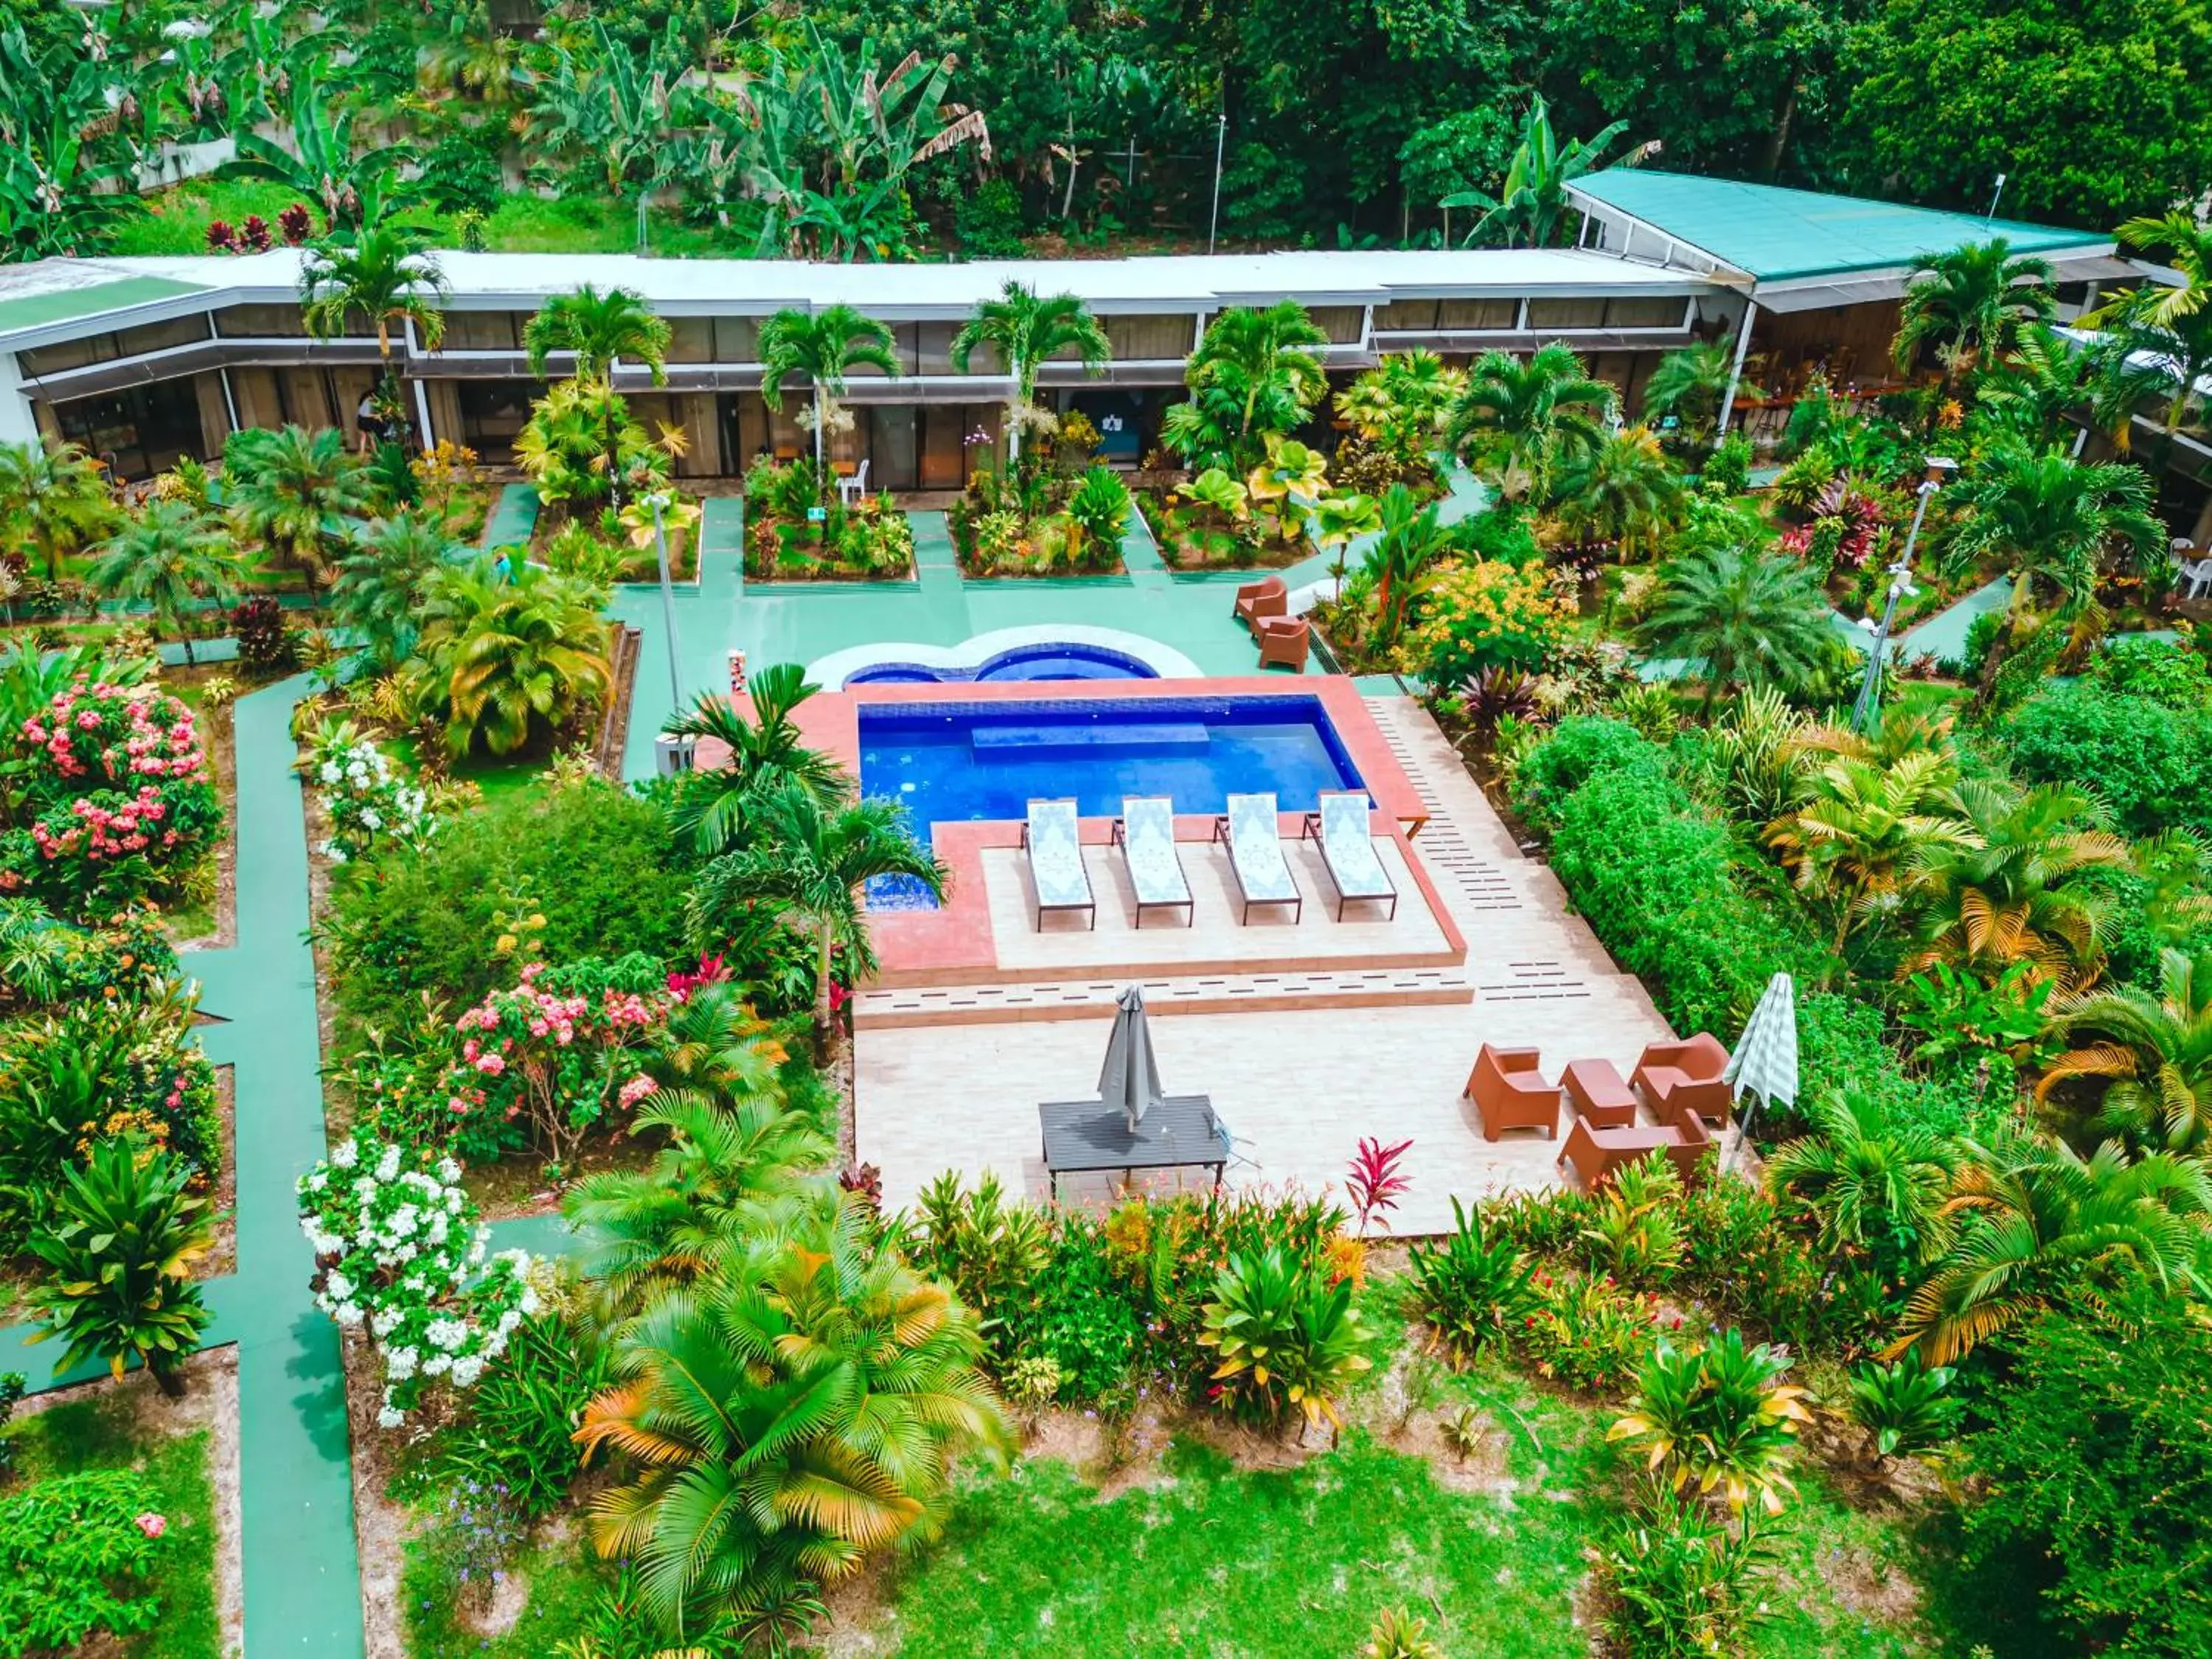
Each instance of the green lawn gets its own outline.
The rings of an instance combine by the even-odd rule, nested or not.
[[[441,1548],[434,1534],[408,1541],[400,1590],[410,1659],[549,1659],[555,1642],[584,1632],[610,1579],[590,1558],[587,1546],[579,1538],[523,1547],[501,1571],[528,1581],[528,1601],[511,1627],[496,1637],[486,1638],[459,1614],[459,1604],[472,1588],[461,1583],[462,1565]]]
[[[206,227],[218,217],[234,226],[257,213],[274,227],[282,210],[301,198],[279,185],[256,180],[197,179],[147,196],[148,214],[120,227],[109,250],[119,255],[179,255],[206,252]],[[526,193],[505,197],[484,224],[487,247],[492,251],[543,252],[623,252],[635,251],[638,228],[635,201],[617,202],[596,194],[550,199]],[[753,251],[750,234],[684,224],[678,216],[656,210],[647,216],[651,251],[670,254],[743,256]],[[427,230],[439,245],[451,246],[458,240],[450,216],[416,210],[392,216],[394,222]]]
[[[209,1470],[212,1437],[204,1430],[169,1438],[149,1435],[138,1425],[131,1401],[109,1395],[61,1407],[16,1421],[4,1435],[15,1447],[17,1474],[0,1492],[17,1491],[42,1479],[95,1470],[137,1468],[152,1477],[156,1508],[170,1523],[155,1550],[148,1588],[161,1601],[161,1619],[154,1630],[99,1650],[133,1659],[221,1659],[222,1646],[216,1580],[213,1489]]]
[[[1216,1451],[1179,1443],[1168,1457],[1169,1480],[1104,1500],[1062,1464],[1033,1463],[964,1492],[944,1547],[923,1558],[894,1588],[889,1650],[915,1659],[1146,1652],[1332,1659],[1353,1653],[1381,1608],[1395,1605],[1422,1616],[1453,1659],[1577,1659],[1589,1651],[1589,1634],[1574,1623],[1576,1595],[1601,1511],[1592,1489],[1607,1480],[1594,1418],[1527,1401],[1547,1453],[1510,1428],[1511,1498],[1443,1489],[1424,1461],[1393,1453],[1361,1432],[1293,1472],[1241,1473]],[[1857,1612],[1838,1594],[1839,1583],[1881,1587],[1884,1570],[1903,1567],[1911,1546],[1890,1528],[1847,1509],[1809,1476],[1803,1499],[1776,1534],[1778,1576],[1754,1650],[1764,1659],[1908,1659],[1939,1650],[1916,1629],[1887,1621],[1888,1599]]]

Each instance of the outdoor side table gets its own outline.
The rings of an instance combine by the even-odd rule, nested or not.
[[[1577,1114],[1598,1127],[1621,1127],[1635,1123],[1638,1109],[1637,1098],[1610,1061],[1601,1059],[1586,1059],[1568,1063],[1562,1076],[1562,1090]]]

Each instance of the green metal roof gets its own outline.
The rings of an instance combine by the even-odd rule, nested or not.
[[[47,288],[11,297],[0,297],[0,336],[77,319],[157,301],[209,291],[198,284],[150,276],[136,276],[80,284]]]
[[[1965,242],[2003,236],[2017,252],[2050,254],[2110,246],[2110,235],[1836,195],[1638,168],[1616,167],[1576,179],[1571,188],[1703,251],[1760,281],[1780,281],[1903,267],[1918,254],[1947,251]]]

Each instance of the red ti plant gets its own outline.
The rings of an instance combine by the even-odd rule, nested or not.
[[[1346,1186],[1358,1218],[1359,1237],[1364,1237],[1373,1214],[1395,1210],[1398,1196],[1410,1189],[1410,1180],[1399,1173],[1404,1157],[1413,1143],[1411,1139],[1387,1147],[1371,1137],[1361,1139],[1346,1175]]]

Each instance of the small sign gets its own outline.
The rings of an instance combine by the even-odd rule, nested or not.
[[[807,508],[807,519],[810,523],[819,523],[826,521],[826,508],[818,505]]]

